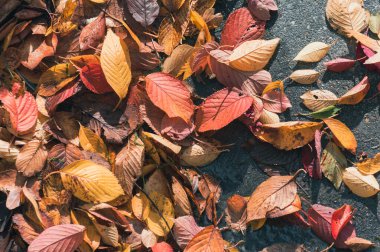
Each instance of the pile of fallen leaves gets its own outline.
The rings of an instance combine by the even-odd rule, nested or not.
[[[326,17],[331,26],[344,36],[358,41],[358,59],[337,58],[326,63],[323,70],[297,70],[284,80],[273,81],[270,73],[264,69],[276,51],[280,38],[263,39],[266,23],[277,8],[274,0],[248,0],[248,8],[237,9],[227,17],[218,43],[210,31],[220,26],[224,18],[213,9],[216,0],[54,0],[2,1],[0,35],[2,46],[0,61],[1,86],[0,91],[0,155],[1,159],[0,190],[6,194],[6,207],[11,210],[0,227],[0,251],[143,251],[164,252],[184,250],[188,252],[203,251],[217,252],[236,251],[241,243],[233,244],[223,239],[221,231],[230,230],[243,233],[248,229],[258,230],[270,219],[284,219],[290,224],[309,228],[330,246],[360,251],[372,246],[372,242],[358,237],[352,220],[355,210],[349,204],[336,209],[316,204],[310,206],[298,192],[296,177],[308,175],[314,179],[327,178],[337,190],[343,182],[352,192],[362,197],[372,197],[380,191],[375,175],[380,171],[380,155],[370,158],[363,156],[355,163],[349,164],[350,155],[356,154],[357,143],[354,135],[344,123],[334,118],[339,112],[339,105],[355,105],[363,100],[371,86],[367,77],[340,98],[328,90],[308,91],[300,97],[311,112],[306,115],[311,121],[280,122],[278,115],[292,106],[284,91],[284,83],[291,81],[305,85],[315,83],[325,71],[341,72],[353,67],[359,61],[372,70],[380,70],[380,42],[363,33],[369,26],[373,35],[380,35],[380,15],[372,16],[364,9],[361,0],[327,0]],[[228,146],[213,139],[213,134],[237,119],[246,125],[255,137],[249,142],[252,155],[255,160],[268,166],[289,165],[301,154],[303,166],[291,176],[272,176],[254,189],[251,196],[234,195],[228,199],[224,214],[217,211],[217,205],[222,192],[218,182],[198,168],[212,163]],[[305,46],[295,57],[295,61],[318,62],[326,55],[334,43],[313,42]],[[206,78],[214,78],[226,87],[205,98],[196,94],[191,83],[186,81],[192,75],[208,86]],[[262,251],[302,251],[306,249],[285,244],[275,244]],[[203,227],[196,223],[203,214],[211,225]],[[228,226],[220,227],[219,223],[223,217]]]

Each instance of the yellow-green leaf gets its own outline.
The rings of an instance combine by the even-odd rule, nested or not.
[[[74,196],[86,202],[109,202],[124,194],[119,182],[112,172],[103,166],[88,160],[79,160],[68,165],[59,171],[64,187],[68,190],[72,192]]]

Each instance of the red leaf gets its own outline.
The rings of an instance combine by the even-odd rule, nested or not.
[[[355,65],[356,60],[350,59],[341,58],[337,58],[335,59],[324,63],[328,71],[329,70],[335,72],[342,72],[347,70],[351,68]]]
[[[376,54],[371,49],[360,43],[358,43],[356,53],[356,58],[357,58],[359,62],[364,63],[366,60]],[[380,63],[377,63],[373,64],[364,64],[364,67],[369,70],[371,71],[375,71],[380,72]]]
[[[100,12],[99,16],[93,21],[84,27],[79,37],[79,45],[81,50],[86,50],[91,48],[95,48],[100,44],[103,39],[105,35],[106,28],[105,17],[104,12]]]
[[[52,96],[46,98],[45,109],[51,114],[55,111],[58,105],[63,102],[77,93],[81,90],[81,86],[77,80],[76,82],[72,82],[67,86],[60,90],[59,92]]]
[[[264,109],[268,110],[275,113],[281,113],[285,111],[292,106],[289,99],[288,98],[285,93],[280,92],[282,91],[277,90],[273,90],[265,94],[261,97],[263,97]]]
[[[320,166],[321,148],[321,137],[322,135],[320,130],[315,131],[315,140],[309,144],[304,146],[302,149],[302,161],[304,168],[308,173],[310,177],[318,179],[322,179],[322,171]]]
[[[80,77],[85,86],[91,91],[97,94],[102,94],[106,93],[111,92],[113,91],[112,87],[109,85],[107,81],[100,65],[101,64],[91,64],[84,66],[80,71]]]
[[[246,72],[237,70],[233,68],[226,64],[230,55],[232,51],[218,49],[210,52],[210,67],[212,71],[216,76],[217,80],[225,86],[230,88],[235,87],[251,95],[253,94],[260,95],[264,89],[272,80],[271,75],[268,71],[262,70],[255,72],[250,71]]]
[[[179,117],[171,118],[170,118],[166,115],[162,118],[161,125],[161,134],[165,134],[166,135],[172,139],[178,141],[185,139],[187,136],[191,134],[195,127],[195,126],[191,121],[189,124],[184,121],[180,118]]]
[[[334,211],[332,215],[331,225],[332,233],[333,238],[336,239],[345,226],[350,222],[353,216],[353,210],[351,206],[346,204],[340,208]]]
[[[216,130],[221,129],[240,116],[250,108],[252,104],[253,100],[251,97],[240,93],[236,90],[221,89],[223,90],[218,91],[207,98],[202,104],[197,112],[196,117],[196,123],[199,132],[203,132],[211,130]]]
[[[226,22],[223,30],[221,36],[221,45],[227,45],[236,46],[240,44],[245,41],[250,40],[258,39],[262,37],[265,31],[265,22],[261,21],[256,21],[252,16],[250,12],[247,8],[240,8],[230,14]]]
[[[151,249],[152,249],[152,252],[171,252],[175,251],[173,249],[168,243],[164,242],[158,242],[160,243],[156,243]]]
[[[3,88],[0,89],[0,99],[4,107],[8,112],[6,116],[7,127],[13,134],[18,135],[24,135],[30,133],[33,129],[36,124],[38,111],[37,106],[35,99],[32,94],[26,91],[23,95],[18,96],[17,92],[20,87],[20,83],[14,83],[12,90],[14,92],[9,92],[7,89]]]
[[[350,223],[345,226],[338,237],[335,241],[331,233],[331,225],[332,215],[335,209],[314,203],[308,211],[308,220],[312,230],[316,235],[330,245],[334,241],[334,245],[338,248],[347,248],[345,241],[352,237],[356,237],[355,227]]]
[[[276,11],[279,9],[274,1],[275,0],[248,0],[248,7],[252,14],[256,17],[261,20],[269,20],[270,18],[270,11]]]
[[[53,226],[49,228],[44,231],[32,242],[28,248],[28,252],[53,252],[57,251],[74,252],[82,242],[84,237],[84,232],[86,228],[82,225],[68,224],[59,225]]]
[[[192,100],[190,99],[191,95],[189,90],[183,82],[166,73],[157,72],[150,74],[145,78],[146,82],[146,90],[148,95],[150,99],[153,103],[155,105],[165,112],[170,118],[177,117],[182,118],[185,122],[189,122],[194,112],[194,106]]]

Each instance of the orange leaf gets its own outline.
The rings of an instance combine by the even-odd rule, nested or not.
[[[341,121],[331,118],[325,118],[327,119],[323,119],[324,123],[328,126],[334,136],[334,139],[337,144],[353,153],[354,155],[356,152],[357,146],[357,142],[355,137],[351,130],[343,123]]]
[[[194,112],[194,106],[192,100],[190,99],[191,95],[190,92],[184,83],[180,80],[179,80],[168,74],[158,72],[158,73],[149,74],[146,78],[146,90],[148,95],[150,99],[153,103],[155,105],[165,112],[170,118],[177,117],[182,118],[185,122],[189,122]]]
[[[353,105],[357,104],[363,100],[365,96],[368,92],[370,88],[370,84],[367,76],[365,76],[362,81],[351,89],[345,94],[341,97],[339,99],[338,103],[341,104]]]
[[[240,93],[235,90],[223,89],[213,94],[206,99],[197,112],[196,117],[196,123],[199,132],[203,132],[211,130],[216,130],[220,129],[224,127],[240,116],[250,108],[252,104],[253,100],[251,97]]]
[[[216,227],[212,226],[208,226],[201,231],[193,237],[193,239],[189,242],[184,251],[185,252],[198,252],[202,251],[219,252],[224,252],[224,241],[219,230]]]

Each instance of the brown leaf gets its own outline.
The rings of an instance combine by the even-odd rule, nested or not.
[[[234,194],[236,195],[234,195],[227,199],[227,207],[225,211],[226,215],[226,221],[227,223],[234,231],[243,232],[243,234],[246,229],[247,223],[247,201],[244,197]]]
[[[184,252],[196,252],[201,251],[220,252],[224,252],[224,241],[219,230],[216,227],[212,226],[208,226],[201,231],[193,237],[193,238],[188,244],[184,250]]]
[[[269,212],[276,208],[283,209],[289,206],[294,201],[297,194],[297,187],[293,176],[273,176],[268,179],[259,185],[252,194],[248,202],[247,209],[247,222],[266,218],[268,213]]]
[[[23,173],[25,176],[30,177],[41,171],[45,164],[48,154],[44,145],[40,140],[33,140],[24,145],[16,159],[16,167],[18,171]]]
[[[180,216],[192,215],[192,211],[189,199],[188,198],[186,192],[183,187],[178,180],[174,177],[172,179],[172,188],[174,204],[175,214],[178,218]]]
[[[342,147],[348,150],[354,154],[356,153],[357,146],[357,142],[355,137],[351,130],[343,123],[340,121],[336,119],[331,118],[330,118],[323,119],[324,122],[329,128],[333,134],[335,142]]]
[[[81,50],[85,50],[95,48],[101,43],[105,35],[106,29],[105,16],[104,12],[100,12],[99,16],[93,21],[84,27],[79,37],[79,45]]]
[[[124,192],[128,198],[132,197],[132,191],[134,186],[134,182],[141,176],[142,172],[142,168],[144,161],[144,152],[145,150],[143,142],[136,136],[134,134],[129,140],[126,146],[117,154],[115,162],[115,175],[119,180],[124,190]]]

